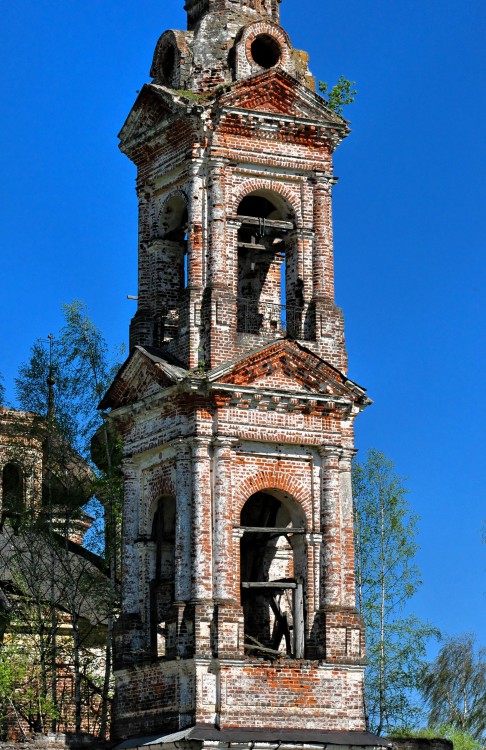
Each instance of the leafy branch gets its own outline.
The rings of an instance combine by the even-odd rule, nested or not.
[[[319,91],[328,99],[328,108],[338,114],[342,114],[343,108],[348,105],[354,102],[357,94],[357,90],[353,88],[357,82],[346,79],[342,74],[335,85],[330,89],[328,82],[320,81],[318,84]]]

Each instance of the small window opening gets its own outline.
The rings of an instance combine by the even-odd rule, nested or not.
[[[11,524],[16,532],[19,528],[24,510],[24,484],[22,471],[18,465],[14,463],[7,463],[4,468],[2,474],[2,526],[5,519],[10,519]]]
[[[268,34],[260,34],[255,39],[251,45],[251,54],[253,59],[256,64],[265,69],[269,69],[277,65],[281,58],[281,48],[278,42],[273,37]]]
[[[170,82],[174,72],[175,66],[175,50],[173,45],[169,45],[165,50],[162,57],[161,63],[161,67],[162,73],[166,81]]]
[[[244,617],[245,650],[248,656],[271,658],[304,658],[305,623],[304,618],[304,584],[306,565],[305,540],[305,523],[301,520],[299,526],[297,517],[292,518],[288,508],[277,496],[259,491],[247,501],[241,514],[241,525],[243,532],[241,539],[241,592]]]
[[[168,648],[170,647],[167,620],[170,608],[174,601],[175,579],[175,523],[176,505],[174,497],[167,497],[160,500],[153,521],[151,538],[155,545],[155,561],[152,580],[150,586],[151,614],[151,649],[154,656],[163,657],[167,655]]]

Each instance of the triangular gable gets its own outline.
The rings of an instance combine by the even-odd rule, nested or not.
[[[256,387],[284,391],[306,391],[311,393],[342,397],[362,404],[371,403],[364,389],[351,381],[343,374],[308,349],[294,341],[288,340],[281,340],[249,355],[236,362],[220,366],[211,372],[208,379],[214,383],[230,384],[241,387]]]
[[[156,130],[169,119],[175,115],[179,115],[183,112],[188,102],[181,96],[162,86],[155,84],[145,84],[142,89],[132,109],[119,134],[120,146],[123,150],[135,140],[146,135],[152,131]]]
[[[346,120],[327,107],[323,99],[291,76],[279,68],[269,71],[245,80],[233,86],[229,92],[220,97],[219,104],[227,108],[244,109],[260,112],[277,113],[283,116],[299,118],[330,125],[348,131],[348,124]]]
[[[154,350],[136,346],[132,353],[117,374],[112,384],[100,403],[99,408],[103,409],[116,408],[135,403],[164,389],[169,388],[181,381],[188,374],[184,369],[168,362],[157,354]]]

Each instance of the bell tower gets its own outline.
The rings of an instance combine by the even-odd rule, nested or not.
[[[279,7],[281,0],[187,0],[185,7],[188,19],[188,29],[191,30],[200,22],[201,18],[209,13],[215,14],[219,12],[225,15],[244,12],[254,16],[274,21],[279,24]]]
[[[365,654],[363,627],[355,603],[351,470],[354,419],[370,402],[364,390],[348,378],[342,314],[334,299],[331,192],[334,184],[332,153],[348,132],[348,124],[317,95],[306,54],[294,48],[279,21],[278,0],[187,0],[188,31],[166,31],[157,43],[149,82],[144,86],[120,134],[121,150],[136,164],[139,205],[139,305],[130,327],[131,353],[102,402],[124,440],[124,478],[122,612],[117,626],[113,734],[129,747],[141,741],[129,738],[151,735],[153,745],[257,743],[380,746],[381,741],[365,732],[363,685]]]

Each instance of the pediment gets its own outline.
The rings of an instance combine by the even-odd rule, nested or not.
[[[213,383],[230,384],[236,387],[247,387],[285,392],[296,392],[340,397],[358,403],[370,403],[365,390],[351,381],[343,374],[312,352],[296,342],[289,340],[281,340],[247,356],[234,363],[216,368],[210,375],[210,379]]]
[[[141,138],[145,138],[174,116],[182,113],[187,103],[183,97],[176,94],[166,87],[155,84],[146,84],[142,89],[118,136],[120,140],[120,147],[124,152],[130,144]]]
[[[256,112],[264,112],[299,118],[330,125],[347,130],[348,126],[347,121],[327,107],[322,97],[312,91],[281,69],[277,68],[243,81],[232,87],[231,91],[221,97],[220,104],[226,108],[245,109]]]
[[[112,384],[99,405],[101,409],[117,408],[136,403],[165,389],[172,387],[182,380],[187,374],[185,370],[166,361],[154,350],[137,346],[117,374]]]

